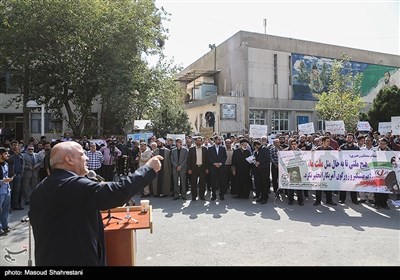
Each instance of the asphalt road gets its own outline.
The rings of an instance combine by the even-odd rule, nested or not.
[[[252,200],[236,199],[227,194],[224,201],[188,201],[179,200],[173,201],[171,197],[149,199],[153,207],[154,229],[152,234],[147,230],[139,230],[137,236],[137,266],[316,266],[400,266],[400,208],[391,205],[389,210],[376,210],[368,204],[356,205],[347,200],[348,204],[329,207],[323,204],[317,207],[313,206],[314,198],[310,197],[301,208],[296,202],[291,207],[287,203],[287,198],[269,201],[264,205],[257,204]],[[0,266],[27,266],[29,257],[28,225],[19,221],[27,215],[28,207],[24,210],[11,212],[11,231],[7,236],[0,237]],[[137,205],[141,198],[136,197]],[[339,200],[335,196],[333,201]]]

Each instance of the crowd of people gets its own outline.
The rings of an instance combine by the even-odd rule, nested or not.
[[[32,139],[26,146],[22,141],[13,140],[0,144],[0,163],[2,167],[0,177],[1,228],[0,235],[5,235],[9,231],[8,222],[9,212],[23,209],[30,204],[31,193],[42,180],[51,174],[50,156],[52,148],[60,142],[73,141],[79,143],[88,159],[86,164],[89,170],[93,170],[107,181],[117,181],[122,177],[132,173],[156,155],[160,155],[162,165],[157,177],[148,184],[141,192],[141,197],[171,197],[175,200],[179,199],[206,200],[206,193],[210,193],[210,200],[224,200],[228,192],[234,197],[244,199],[252,198],[261,204],[266,204],[271,193],[277,198],[287,196],[289,205],[293,204],[296,192],[298,204],[304,206],[304,197],[309,197],[308,190],[283,190],[278,188],[278,152],[286,150],[355,150],[400,151],[400,138],[389,134],[383,135],[376,132],[339,135],[332,135],[328,132],[302,135],[296,132],[283,132],[270,142],[267,135],[255,140],[243,135],[233,135],[226,137],[215,135],[209,139],[199,136],[186,136],[185,139],[159,138],[153,136],[146,140],[136,141],[129,139],[126,143],[124,137],[110,137],[101,144],[91,141],[85,137],[75,141],[68,135],[50,144],[44,136],[39,140]],[[377,193],[350,192],[351,201],[355,204],[368,202],[377,208],[389,209],[387,194]],[[326,204],[333,206],[338,205],[334,201],[332,191],[325,191]],[[321,205],[322,191],[316,191],[314,206]],[[338,203],[342,204],[346,202],[347,192],[340,191]],[[293,170],[290,174],[292,180],[297,180],[295,177],[300,175],[298,170]]]

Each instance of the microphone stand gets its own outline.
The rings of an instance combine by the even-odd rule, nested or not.
[[[124,220],[125,222],[123,223],[129,223],[129,221],[131,221],[135,223],[138,223],[138,220],[134,219],[130,214],[130,209],[129,204],[126,208],[127,212],[126,210],[126,215]],[[117,222],[118,225],[121,222]]]
[[[116,217],[112,215],[111,216],[111,211],[109,208],[107,216],[104,217],[103,220],[107,219],[107,221],[105,225],[103,226],[105,227],[109,224],[112,219],[121,220],[123,219]]]
[[[106,216],[101,220],[106,220],[107,218],[107,221],[105,225],[103,226],[105,227],[109,224],[112,219],[121,220],[123,219],[116,217],[112,215],[111,216],[111,211],[112,210],[108,209],[108,213],[107,216]],[[105,180],[103,178],[99,179],[94,176],[93,178],[91,177],[88,178],[93,179],[97,181],[101,181],[101,182]],[[94,174],[96,174],[95,171]]]

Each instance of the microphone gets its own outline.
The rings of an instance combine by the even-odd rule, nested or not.
[[[97,175],[95,171],[91,170],[90,169],[87,175],[88,178],[90,179],[94,179],[100,181],[105,181],[105,179],[99,175],[98,174]]]

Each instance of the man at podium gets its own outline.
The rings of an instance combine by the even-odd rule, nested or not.
[[[84,177],[89,171],[86,164],[88,159],[81,145],[75,142],[70,141],[56,144],[51,152],[50,161],[53,171],[46,179],[42,181],[32,193],[29,216],[33,231],[35,242],[35,262],[37,266],[105,266],[105,254],[104,231],[100,210],[106,210],[120,206],[127,202],[132,196],[139,192],[155,178],[161,167],[160,156],[153,157],[143,166],[136,170],[134,174],[122,179],[118,182],[96,182]]]

